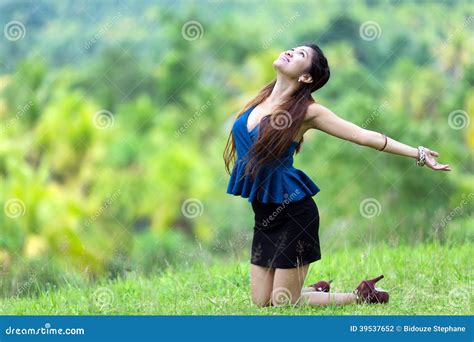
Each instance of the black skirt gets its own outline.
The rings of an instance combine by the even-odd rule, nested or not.
[[[251,264],[273,268],[294,268],[302,266],[321,259],[321,255],[319,237],[319,222],[320,220],[318,208],[312,197],[308,195],[302,199],[294,202],[284,202],[280,204],[274,203],[262,203],[257,199],[252,202],[252,206],[255,216],[255,222],[251,253]]]

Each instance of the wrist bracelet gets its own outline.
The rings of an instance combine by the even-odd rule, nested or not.
[[[380,133],[384,136],[385,140],[385,143],[383,147],[381,148],[383,149],[378,149],[379,151],[383,151],[385,148],[387,144],[387,137],[384,133]]]
[[[418,151],[418,156],[416,160],[416,164],[421,167],[425,165],[426,157],[425,149],[423,146],[419,146],[417,147]]]

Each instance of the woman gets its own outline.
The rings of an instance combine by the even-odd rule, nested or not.
[[[362,128],[339,117],[329,109],[313,100],[311,93],[321,88],[328,82],[330,75],[328,63],[321,49],[311,42],[283,52],[272,64],[277,73],[276,79],[263,88],[256,97],[249,102],[235,120],[224,151],[224,158],[227,172],[231,175],[226,193],[245,197],[251,202],[255,217],[255,222],[251,256],[251,272],[250,277],[253,303],[259,306],[305,303],[316,305],[356,303],[388,303],[388,293],[375,287],[375,283],[384,276],[362,281],[353,293],[329,293],[329,284],[322,282],[302,288],[310,263],[321,259],[319,241],[319,211],[312,197],[321,189],[303,172],[293,167],[293,154],[299,152],[304,133],[311,129],[317,129],[342,139],[386,152],[414,158],[419,166],[425,165],[434,170],[451,171],[450,166],[437,163],[434,158],[440,154],[422,146],[415,148],[392,139],[381,133]],[[234,160],[235,164],[230,174],[230,165]]]

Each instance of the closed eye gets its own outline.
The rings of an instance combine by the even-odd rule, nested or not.
[[[305,56],[305,51],[304,53],[301,49],[299,52],[304,58]],[[293,48],[289,50],[293,51],[296,49]]]

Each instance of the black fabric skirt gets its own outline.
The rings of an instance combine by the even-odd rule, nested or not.
[[[257,199],[252,202],[255,220],[254,230],[251,253],[251,264],[273,268],[294,268],[302,266],[321,259],[321,255],[319,237],[319,224],[320,220],[318,208],[312,197],[308,195],[302,199],[294,202],[284,202],[280,204],[274,203],[262,203]]]

